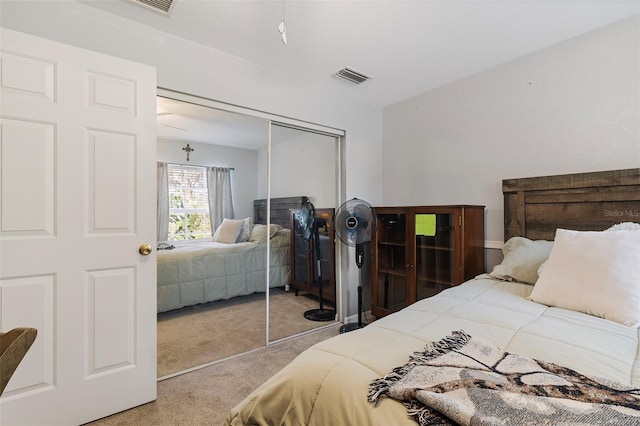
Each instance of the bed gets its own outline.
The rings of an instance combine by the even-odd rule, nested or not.
[[[254,200],[254,217],[248,222],[247,241],[232,243],[215,242],[211,239],[164,242],[174,248],[158,250],[157,257],[157,313],[164,312],[198,304],[237,297],[265,291],[267,239],[270,241],[269,284],[271,288],[287,286],[291,281],[290,249],[291,238],[290,221],[281,219],[289,216],[289,209],[299,208],[306,196],[273,199],[271,203],[271,221],[269,226],[266,225],[266,200]]]
[[[632,223],[640,221],[640,168],[602,172],[503,180],[505,219],[505,259],[491,271],[376,321],[362,329],[336,336],[312,346],[232,409],[225,423],[229,425],[397,425],[434,424],[640,424],[640,358],[639,354],[640,330],[640,233]],[[567,255],[580,259],[604,248],[610,256],[578,268]],[[569,296],[554,304],[539,302],[548,288],[569,290]],[[622,279],[628,288],[608,288],[609,282],[593,280],[594,271],[614,272],[610,282]],[[586,297],[595,307],[561,307]],[[597,269],[601,261],[624,267]],[[621,311],[632,318],[616,318]],[[571,273],[578,273],[579,279],[571,279]]]

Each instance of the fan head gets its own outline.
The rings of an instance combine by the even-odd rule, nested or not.
[[[371,241],[376,231],[377,221],[373,207],[366,201],[356,198],[347,201],[340,206],[335,213],[334,222],[335,231],[339,239],[348,245],[354,246]]]
[[[315,223],[316,219],[316,214],[314,205],[309,201],[307,201],[302,204],[298,217],[297,232],[303,239],[308,240],[312,237],[314,230]]]

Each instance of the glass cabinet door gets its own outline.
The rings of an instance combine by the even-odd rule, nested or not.
[[[414,229],[415,233],[415,258],[416,300],[423,299],[434,295],[454,284],[454,215],[450,213],[416,213],[414,217],[415,223]]]
[[[401,213],[382,213],[377,215],[379,221],[376,238],[377,269],[375,298],[374,305],[392,313],[402,308],[408,303],[408,269],[410,265],[407,261],[406,232],[406,215]]]

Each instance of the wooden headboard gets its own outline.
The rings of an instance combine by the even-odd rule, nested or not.
[[[622,222],[640,222],[640,168],[631,169],[502,180],[504,200],[504,237],[505,241],[514,236],[521,236],[531,239],[554,240],[556,228],[579,230],[603,230],[614,224]]]
[[[299,210],[303,203],[310,199],[306,196],[294,196],[296,197],[271,198],[271,223],[279,224],[285,228],[291,229],[291,217],[290,210]],[[267,199],[261,199],[259,200],[254,200],[254,223],[259,224],[266,224],[267,214]]]

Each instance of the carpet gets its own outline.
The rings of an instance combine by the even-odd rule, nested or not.
[[[339,324],[320,330],[239,356],[208,367],[158,382],[158,396],[156,401],[89,423],[92,426],[127,426],[131,425],[176,426],[222,425],[231,408],[238,404],[251,392],[294,359],[298,354],[312,345],[338,334]]]
[[[265,346],[266,303],[264,292],[223,301],[212,302],[158,314],[157,340],[158,362],[158,377],[164,376]],[[305,320],[303,315],[306,310],[318,308],[318,301],[304,295],[295,296],[294,292],[285,292],[277,288],[270,291],[270,341],[274,341],[322,326],[328,323]]]

